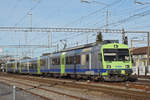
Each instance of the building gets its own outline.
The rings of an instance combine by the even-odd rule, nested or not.
[[[147,59],[147,55],[148,47],[138,47],[140,48],[135,48],[131,50],[132,57],[133,61],[132,59],[133,63],[133,70],[134,74],[143,75],[147,74],[150,75],[150,64],[148,67]]]

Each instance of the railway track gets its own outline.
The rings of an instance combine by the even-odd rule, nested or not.
[[[13,78],[6,78],[6,77],[4,78],[0,77],[1,82],[2,82],[6,83],[10,85],[9,83],[11,83],[11,85],[15,85],[21,89],[32,94],[39,96],[44,99],[47,100],[53,100],[56,98],[54,97],[58,97],[56,99],[58,100],[58,98],[64,98],[61,100],[65,99],[63,100],[89,100],[81,97],[79,97],[75,96],[64,93],[50,89],[47,89],[48,86],[37,83],[35,83],[31,81],[25,81],[18,79],[20,80],[16,80]],[[51,96],[47,96],[43,94],[52,94]],[[36,92],[36,91],[40,91],[41,92]]]
[[[121,82],[123,83],[117,83],[99,82],[98,83],[92,82],[79,82],[72,80],[55,79],[51,78],[44,78],[32,76],[19,75],[11,74],[4,74],[2,75],[4,76],[0,75],[0,79],[9,82],[16,82],[17,84],[21,84],[28,87],[33,88],[40,89],[38,90],[44,91],[62,96],[61,98],[68,98],[72,98],[69,100],[93,100],[88,97],[85,96],[87,95],[91,95],[90,97],[93,98],[92,95],[99,97],[97,96],[101,93],[106,95],[106,94],[110,96],[116,97],[120,98],[118,97],[124,98],[124,100],[128,99],[131,100],[149,100],[150,98],[150,87],[149,89],[150,84],[145,87],[144,85],[135,83],[127,82],[128,83]],[[84,96],[79,96],[79,94],[75,93],[76,92],[70,94],[65,91],[63,91],[63,92],[56,89],[62,89],[74,91],[82,92]],[[53,98],[48,99],[51,100],[53,100]],[[48,88],[50,87],[51,89]],[[53,91],[56,90],[58,91]],[[92,99],[95,100],[97,99]],[[97,100],[99,100],[98,98]],[[112,100],[114,100],[113,98]],[[118,100],[120,100],[119,98]],[[122,98],[121,100],[123,100]]]

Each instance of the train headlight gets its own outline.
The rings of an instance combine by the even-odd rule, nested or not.
[[[125,65],[125,68],[129,68],[130,66],[129,65]]]
[[[107,68],[110,69],[111,67],[111,65],[107,65]]]

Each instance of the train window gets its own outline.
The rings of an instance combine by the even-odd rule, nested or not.
[[[78,56],[72,56],[66,57],[66,64],[80,64],[81,61],[79,60],[81,59],[80,56],[81,55],[76,55]]]
[[[31,68],[29,69],[36,69],[37,67],[37,62],[36,61],[32,61],[31,64]]]
[[[71,62],[69,63],[74,64],[75,64],[76,60],[75,62],[75,57],[73,56],[71,56]]]
[[[89,64],[89,54],[86,54],[86,64]]]
[[[57,58],[57,65],[60,65],[60,58]]]
[[[71,56],[70,59],[70,64],[74,64],[74,56]]]
[[[73,57],[74,56],[70,56],[66,57],[66,64],[73,64],[73,60],[74,62]]]
[[[40,60],[40,65],[42,66],[46,66],[46,59],[42,59],[44,60]]]
[[[80,56],[81,55],[77,55],[76,58],[76,63],[79,64],[80,64],[81,61]]]
[[[54,61],[55,62],[53,58],[52,60],[52,65],[54,65]]]
[[[60,58],[53,58],[52,61],[52,65],[59,65],[60,63]]]
[[[33,69],[32,64],[33,63],[29,62],[29,69]]]
[[[89,54],[87,54],[86,57],[86,63],[89,63]]]
[[[64,64],[65,60],[63,57],[61,60],[61,64],[64,65],[65,63]]]
[[[66,60],[66,64],[69,64],[69,57],[67,55]]]
[[[101,59],[102,57],[101,58],[101,53],[98,53],[98,61],[99,61],[103,60]]]
[[[55,65],[56,65],[56,58],[53,58],[52,60],[52,64]]]
[[[19,67],[19,63],[17,61],[17,69]]]

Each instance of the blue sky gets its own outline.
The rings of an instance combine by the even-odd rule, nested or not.
[[[29,27],[31,26],[30,21],[30,17],[28,13],[32,10],[32,26],[35,27],[75,27],[98,28],[105,28],[106,22],[106,11],[108,7],[109,13],[108,24],[110,24],[107,28],[119,29],[123,28],[127,30],[149,30],[150,25],[149,21],[150,15],[149,17],[150,4],[146,3],[150,1],[150,0],[137,0],[137,2],[141,2],[145,4],[145,5],[134,4],[134,0],[89,0],[90,3],[81,3],[80,0],[0,0],[0,10],[1,14],[0,19],[0,26],[6,26]],[[87,33],[53,33],[53,45],[60,44],[60,49],[62,46],[61,39],[67,39],[68,46],[74,46],[78,43],[79,44],[83,44],[87,43]],[[0,45],[16,45],[20,44],[25,45],[25,33],[21,32],[22,33],[16,32],[0,32]],[[28,39],[28,44],[33,45],[31,44],[44,45],[48,44],[47,40],[48,34],[46,33],[27,33]],[[107,33],[109,34],[103,34],[104,39],[119,39],[121,42],[121,34],[113,34]],[[34,56],[38,56],[45,52],[50,52],[55,51],[56,47],[50,50],[48,49],[34,49]],[[129,40],[134,37],[139,37],[139,40],[146,39],[144,38],[145,34],[128,34]],[[88,33],[88,42],[94,42],[96,37],[95,34],[97,33]],[[16,49],[3,49],[3,54],[7,53],[14,54],[16,53]],[[23,50],[27,52],[32,50],[26,49],[19,49],[18,51],[21,56]],[[145,46],[146,44],[133,43],[136,46]],[[125,19],[129,19],[121,23],[113,24],[119,21]],[[147,11],[147,15],[137,15]],[[110,6],[106,7],[105,5],[99,4],[102,3],[109,5]]]

